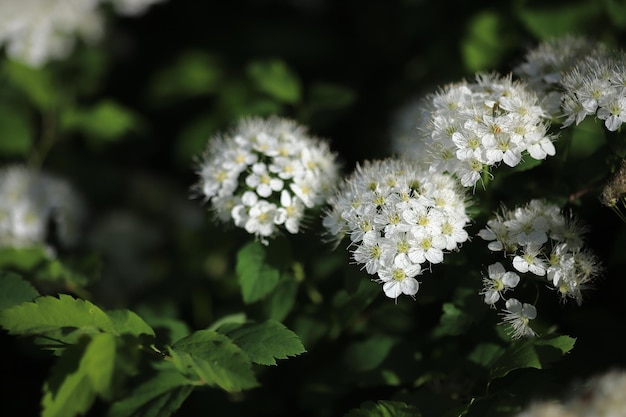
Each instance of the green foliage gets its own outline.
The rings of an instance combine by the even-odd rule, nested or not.
[[[17,61],[5,60],[2,65],[2,73],[6,78],[10,84],[20,89],[37,108],[45,111],[49,110],[59,102],[59,93],[54,79],[51,73],[45,69],[38,69],[30,67]]]
[[[352,410],[345,415],[345,417],[420,417],[421,415],[417,408],[414,407],[401,402],[393,401],[379,401],[375,403],[370,401],[363,403],[359,409]]]
[[[200,385],[207,384],[211,386],[217,386],[227,391],[235,392],[259,386],[252,370],[250,359],[243,350],[236,345],[231,339],[217,332],[208,330],[199,330],[173,344],[169,352],[176,367],[193,381]]]
[[[258,90],[268,94],[277,100],[292,104],[298,102],[301,96],[301,85],[298,78],[285,62],[279,59],[273,59],[269,60],[263,60],[253,61],[249,63],[246,70],[248,75]]]
[[[117,141],[121,139],[128,133],[138,130],[141,126],[138,116],[134,114],[131,110],[111,100],[103,100],[88,108],[72,107],[62,114],[61,123],[63,129],[71,131],[77,131],[82,133],[94,143]]]
[[[513,43],[510,34],[506,33],[506,27],[505,18],[497,13],[489,11],[486,11],[474,16],[468,24],[468,33],[461,43],[461,48],[466,68],[471,72],[490,70],[499,66],[503,55],[510,47]]]
[[[0,311],[2,311],[25,302],[31,301],[40,295],[38,291],[29,283],[16,274],[7,272],[0,271]]]
[[[279,282],[280,278],[280,271],[275,267],[266,262],[266,249],[260,242],[250,242],[238,252],[236,269],[244,302],[251,303],[258,301],[268,295],[276,286]]]
[[[249,323],[238,325],[228,325],[217,329],[225,333],[237,345],[246,353],[252,362],[262,365],[276,365],[276,359],[284,359],[304,353],[305,349],[297,335],[288,329],[282,324],[274,320],[270,320],[262,323]]]
[[[591,26],[592,22],[600,17],[602,11],[601,2],[591,1],[586,0],[572,3],[567,3],[559,5],[551,5],[536,7],[523,5],[517,10],[517,14],[528,30],[539,39],[546,39],[578,32],[583,28],[585,29]]]
[[[0,139],[0,155],[4,155],[12,157],[19,156],[27,156],[32,149],[34,141],[34,133],[29,115],[20,109],[0,104]]]

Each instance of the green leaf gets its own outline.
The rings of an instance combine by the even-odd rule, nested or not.
[[[566,336],[555,336],[545,339],[540,339],[536,338],[517,341],[511,344],[497,360],[493,364],[491,370],[491,379],[503,377],[515,369],[528,368],[542,369],[549,364],[560,359],[565,354],[573,348],[576,339]]]
[[[356,99],[356,95],[355,91],[344,86],[321,82],[319,82],[312,85],[309,94],[309,111],[314,112],[328,110],[336,110],[348,107],[354,103]]]
[[[540,39],[544,40],[572,33],[579,33],[587,27],[590,27],[594,20],[601,18],[602,10],[600,2],[595,2],[588,1],[584,2],[571,2],[565,3],[561,6],[543,7],[532,8],[524,7],[520,8],[516,13],[528,30]]]
[[[266,258],[266,249],[260,242],[251,242],[245,246],[238,252],[237,257],[236,271],[238,276],[244,303],[252,303],[261,299],[271,292],[279,282],[280,274],[278,270],[265,262]]]
[[[503,33],[506,26],[504,22],[506,18],[498,13],[491,11],[485,11],[474,16],[469,20],[467,34],[463,39],[461,45],[461,49],[466,68],[472,72],[487,70],[498,66],[499,62],[509,46],[513,43],[510,37]]]
[[[34,133],[33,124],[27,114],[14,106],[0,105],[0,155],[11,157],[21,156],[25,156],[31,151],[34,141]]]
[[[568,149],[568,156],[577,160],[585,160],[591,156],[596,151],[606,144],[606,138],[604,132],[604,126],[602,122],[593,118],[588,117],[572,130],[572,134],[571,143]]]
[[[0,248],[0,268],[15,268],[24,271],[31,271],[43,262],[49,261],[49,259],[45,248],[36,246],[38,247],[18,248],[13,248],[9,247],[5,248]]]
[[[189,380],[176,370],[171,369],[161,371],[145,382],[136,386],[126,397],[121,400],[114,403],[108,411],[107,417],[168,417],[181,406],[184,401],[190,394],[194,387],[189,385]]]
[[[297,281],[292,273],[286,273],[281,276],[280,281],[274,289],[271,295],[264,306],[267,316],[268,317],[274,320],[283,321],[291,311],[295,304],[299,286],[299,282]]]
[[[10,60],[4,60],[2,71],[10,83],[20,89],[27,95],[34,105],[43,110],[48,110],[55,106],[58,100],[56,87],[55,87],[49,72],[44,68],[33,68],[19,62]]]
[[[213,93],[218,89],[223,78],[223,70],[217,57],[210,55],[203,51],[185,51],[176,60],[172,65],[157,73],[153,80],[151,80],[149,88],[149,100],[155,104],[159,105],[172,100]]]
[[[605,9],[605,15],[610,19],[613,24],[622,29],[626,28],[626,5],[623,1],[617,0],[604,0],[603,2]]]
[[[105,333],[95,335],[85,343],[74,346],[67,349],[53,368],[51,377],[44,387],[44,396],[42,400],[43,412],[42,417],[69,417],[82,414],[90,408],[97,394],[106,399],[110,399],[113,387],[113,378],[115,369],[116,351],[116,336]]]
[[[299,79],[297,77],[284,61],[277,59],[271,59],[273,60],[253,61],[247,67],[247,74],[258,90],[268,94],[278,100],[292,104],[298,102],[301,96],[301,87]]]
[[[37,290],[27,281],[23,279],[18,275],[13,273],[0,271],[0,311],[20,304],[24,302],[28,302],[33,300],[40,295]]]
[[[348,412],[344,417],[419,417],[422,415],[417,408],[402,402],[394,401],[379,401],[376,403],[370,401],[362,403],[359,409],[355,409]]]
[[[76,108],[72,108],[62,114],[61,123],[63,129],[79,131],[96,143],[101,142],[110,142],[120,140],[128,133],[140,129],[140,123],[138,117],[129,109],[111,100],[106,99],[99,102],[94,106],[86,109]]]
[[[255,387],[258,385],[252,370],[250,360],[244,351],[235,344],[230,338],[216,332],[208,330],[199,330],[173,344],[170,350],[174,362],[178,369],[195,379],[199,378],[201,383],[218,386],[227,391],[239,391]]]
[[[434,336],[439,337],[449,335],[459,335],[464,333],[468,330],[468,326],[471,322],[471,320],[465,312],[453,303],[444,303],[442,307],[443,311],[439,325],[434,330]]]
[[[107,312],[107,314],[111,320],[115,329],[118,334],[128,334],[136,336],[144,335],[155,336],[154,330],[140,317],[135,313],[129,310],[113,310]]]
[[[366,340],[354,343],[348,346],[344,354],[344,359],[349,368],[357,372],[367,372],[375,369],[384,361],[395,344],[396,340],[388,336],[382,335],[377,335],[371,337]]]
[[[501,346],[496,344],[490,343],[479,343],[469,355],[468,358],[470,361],[488,368],[502,355],[505,349]]]
[[[0,325],[12,334],[19,335],[36,335],[65,328],[76,328],[88,333],[100,331],[114,332],[114,326],[109,317],[99,308],[87,300],[75,299],[69,295],[61,294],[58,298],[51,296],[39,297],[33,302],[26,302],[7,309],[0,312]]]
[[[279,322],[272,320],[266,322],[253,324],[251,323],[242,325],[235,329],[229,331],[225,334],[247,354],[252,362],[263,365],[276,365],[276,359],[286,359],[291,356],[296,356],[306,351],[297,335]]]

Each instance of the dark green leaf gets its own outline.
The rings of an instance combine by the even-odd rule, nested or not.
[[[529,8],[523,8],[519,10],[517,14],[527,29],[540,39],[546,40],[551,38],[578,32],[600,16],[602,11],[600,2],[588,2],[572,2],[566,3],[560,6]]]
[[[194,387],[189,385],[189,380],[176,370],[170,369],[159,372],[149,380],[137,386],[123,399],[114,403],[108,411],[107,417],[167,417],[182,405],[183,401],[188,397]]]
[[[69,110],[62,114],[61,124],[64,129],[79,131],[96,143],[103,141],[108,142],[120,140],[129,132],[138,130],[140,127],[140,122],[137,116],[129,109],[111,100],[104,99],[91,108],[83,109],[78,108]]]
[[[227,391],[239,391],[257,386],[258,384],[252,371],[250,359],[230,338],[216,332],[208,330],[200,330],[178,341],[171,347],[170,352],[178,369],[202,383],[218,386]]]
[[[33,124],[28,115],[14,106],[0,105],[0,155],[11,157],[20,156],[25,156],[30,152],[34,142],[34,137]]]
[[[348,412],[344,417],[420,417],[421,415],[418,409],[405,403],[396,401],[379,401],[376,403],[369,401],[362,404],[359,409],[355,409]]]
[[[30,67],[17,61],[5,60],[2,69],[11,84],[22,90],[35,106],[43,110],[51,109],[55,105],[59,98],[57,96],[58,93],[49,72],[44,68],[39,69]]]
[[[397,341],[390,337],[382,335],[378,335],[370,337],[366,340],[359,342],[353,343],[347,347],[344,355],[345,361],[349,368],[357,372],[366,372],[376,369],[385,359]]]
[[[266,263],[266,251],[264,246],[258,242],[251,242],[245,246],[238,252],[237,257],[236,271],[238,276],[244,302],[248,303],[252,303],[261,299],[271,292],[279,282],[280,274],[278,270],[272,266]]]
[[[225,334],[232,339],[249,357],[252,362],[264,365],[276,365],[276,359],[286,359],[291,356],[296,356],[306,351],[297,335],[282,324],[274,320],[270,320],[262,323],[252,324],[244,324],[235,329],[229,331]]]
[[[24,302],[28,302],[33,300],[40,295],[37,290],[27,281],[23,279],[18,275],[13,273],[5,272],[0,271],[0,311],[20,304]]]

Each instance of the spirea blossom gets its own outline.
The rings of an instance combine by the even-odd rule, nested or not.
[[[5,45],[7,55],[30,66],[39,67],[51,60],[63,59],[71,53],[78,38],[88,42],[94,42],[102,38],[104,26],[103,5],[110,0],[0,0],[0,46]],[[142,12],[150,5],[160,0],[111,0],[116,11],[121,14],[130,15],[136,15]]]
[[[446,253],[455,250],[469,238],[464,229],[469,221],[466,211],[466,196],[456,181],[448,175],[433,173],[404,160],[387,159],[382,161],[367,161],[356,169],[340,186],[337,195],[330,199],[330,208],[323,221],[329,233],[338,242],[347,236],[350,241],[349,248],[353,260],[364,268],[368,274],[379,276],[375,280],[383,285],[383,291],[387,297],[395,299],[402,294],[413,296],[418,292],[419,284],[416,277],[424,272],[432,264],[442,263]]]
[[[293,234],[299,233],[306,210],[323,204],[338,180],[338,164],[327,143],[309,136],[305,127],[291,120],[275,117],[264,119],[254,117],[243,119],[228,133],[214,137],[209,142],[197,172],[201,178],[195,187],[196,192],[210,202],[219,220],[223,222],[231,222],[257,237],[264,243],[281,229]]]
[[[79,231],[83,220],[85,211],[82,200],[75,191],[66,181],[47,174],[33,171],[25,167],[15,165],[0,169],[0,247],[26,247],[38,245],[47,245],[49,226],[53,225],[56,232],[56,240],[63,246],[70,247],[78,242],[80,235]]]
[[[479,293],[485,296],[485,303],[493,307],[501,299],[505,299],[502,295],[505,291],[517,286],[521,277],[539,277],[558,292],[563,300],[573,298],[579,305],[582,301],[582,293],[600,273],[602,269],[596,257],[584,245],[583,239],[585,230],[574,216],[565,216],[557,206],[542,200],[532,200],[524,206],[509,210],[504,208],[487,222],[487,227],[479,231],[478,236],[487,241],[489,250],[502,253],[510,261],[508,273],[505,266],[499,262],[489,267],[489,277],[483,280],[483,290]],[[533,334],[514,319],[521,314],[525,325],[537,314],[524,314],[532,311],[535,307],[529,304],[525,310],[521,307],[528,304],[509,306],[509,299],[506,306],[504,322],[517,323],[518,328],[514,327],[513,335],[519,337]]]
[[[555,154],[552,135],[548,134],[547,114],[540,104],[536,95],[523,84],[512,80],[511,76],[502,77],[494,74],[478,74],[474,83],[462,82],[447,85],[437,92],[424,98],[421,106],[413,104],[409,107],[410,113],[405,114],[407,118],[415,120],[415,134],[410,140],[405,132],[394,138],[394,150],[422,161],[426,158],[432,172],[447,172],[456,176],[464,187],[473,187],[489,169],[502,163],[511,167],[518,165],[526,155],[539,161]]]

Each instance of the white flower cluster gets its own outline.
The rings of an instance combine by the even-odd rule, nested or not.
[[[535,403],[527,409],[516,415],[516,417],[615,417],[626,416],[626,372],[619,370],[613,370],[604,374],[591,378],[578,388],[573,390],[573,395],[566,402],[548,401]]]
[[[267,244],[267,238],[276,234],[279,225],[293,235],[299,232],[305,210],[323,204],[338,180],[339,167],[335,156],[330,150],[326,142],[310,137],[304,127],[291,120],[275,117],[267,119],[249,118],[241,120],[232,132],[224,136],[218,136],[210,140],[198,173],[200,180],[196,187],[201,195],[213,205],[219,219],[225,222],[232,221]]]
[[[48,228],[51,223],[56,227],[56,236],[60,244],[69,247],[77,243],[80,237],[79,230],[84,217],[84,206],[81,199],[67,182],[46,174],[34,172],[22,166],[9,166],[0,170],[0,247],[25,247],[44,244],[48,236]]]
[[[541,44],[535,49],[528,52],[526,60],[516,71],[523,79],[545,91],[553,97],[559,96],[560,111],[558,115],[566,117],[561,126],[563,127],[581,123],[587,116],[594,115],[603,122],[608,131],[617,131],[626,120],[626,54],[622,51],[610,51],[604,44],[587,40],[583,38],[569,36],[562,38],[554,39]]]
[[[101,38],[103,31],[103,21],[101,4],[110,0],[0,0],[0,45],[6,45],[7,56],[37,68],[54,59],[62,59],[68,56],[72,50],[77,37],[89,42],[94,42]],[[134,15],[141,13],[150,5],[163,0],[111,0],[116,11],[121,14]]]
[[[567,35],[562,37],[550,39],[527,51],[524,62],[519,65],[513,70],[514,74],[527,83],[540,97],[553,118],[561,115],[561,104],[562,92],[561,85],[563,72],[568,71],[584,58],[589,56],[607,53],[602,44],[597,44],[583,37]]]
[[[407,161],[387,159],[382,161],[366,162],[342,183],[336,196],[330,199],[331,207],[324,219],[324,224],[332,236],[339,242],[349,234],[352,257],[357,264],[363,265],[369,275],[377,275],[387,297],[395,299],[402,294],[413,296],[418,292],[419,284],[415,277],[421,274],[426,263],[437,264],[442,262],[447,251],[457,250],[460,244],[468,239],[468,234],[464,229],[469,221],[466,211],[465,193],[453,178],[445,174],[431,173]]]
[[[464,187],[473,187],[491,166],[497,166],[502,162],[511,167],[518,165],[526,153],[538,161],[556,153],[552,136],[547,133],[546,113],[539,103],[536,94],[520,83],[512,81],[511,76],[501,77],[494,74],[478,74],[475,83],[461,82],[447,85],[438,92],[425,98],[422,107],[413,107],[417,124],[412,146],[406,139],[393,139],[398,143],[395,147],[396,151],[407,152],[415,158],[422,159],[426,148],[431,159],[427,161],[432,172],[446,172],[456,175]]]
[[[487,226],[478,233],[480,237],[489,242],[488,247],[491,251],[502,252],[511,259],[513,269],[517,272],[508,272],[500,262],[489,266],[487,277],[483,279],[483,294],[485,303],[495,308],[497,301],[505,300],[504,321],[512,325],[514,338],[535,335],[529,325],[529,320],[535,319],[536,311],[534,306],[521,302],[514,298],[505,299],[503,293],[516,287],[520,281],[518,273],[544,277],[551,286],[558,291],[562,299],[573,298],[579,305],[582,301],[582,292],[601,271],[598,261],[594,255],[583,247],[583,237],[585,229],[581,227],[574,217],[563,215],[557,206],[542,200],[532,200],[524,206],[511,210],[504,208],[495,218],[488,221]]]

